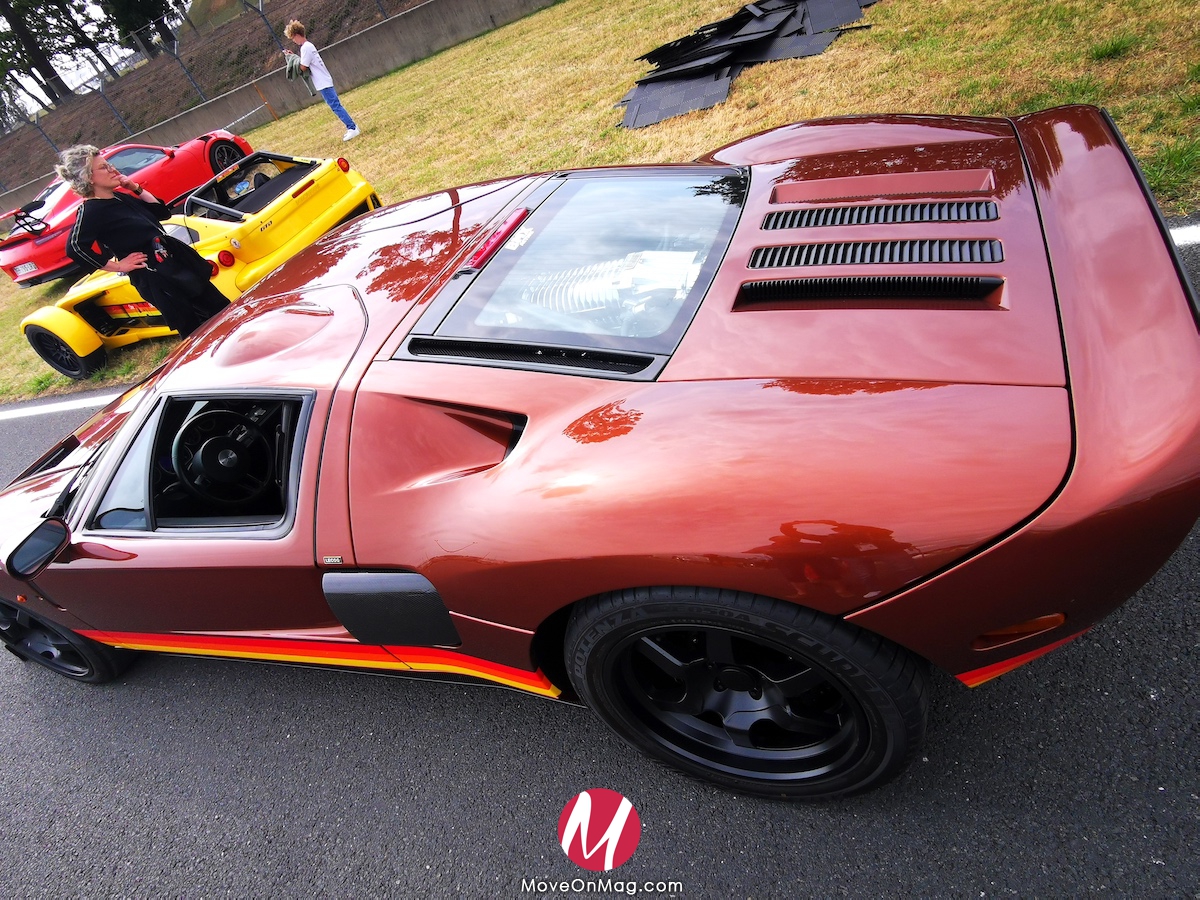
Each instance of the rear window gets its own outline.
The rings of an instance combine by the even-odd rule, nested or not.
[[[746,178],[735,170],[691,169],[583,173],[570,177],[529,215],[431,332],[438,337],[608,348],[659,354],[674,350],[707,288],[727,246],[745,196]]]

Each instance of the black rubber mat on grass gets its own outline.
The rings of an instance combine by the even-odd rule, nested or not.
[[[840,35],[840,29],[859,21],[863,9],[877,0],[762,0],[745,6],[725,20],[703,26],[690,35],[680,38],[637,58],[654,66],[618,104],[626,106],[622,126],[636,129],[694,110],[710,108],[727,99],[732,80],[747,66],[765,62],[819,55]]]

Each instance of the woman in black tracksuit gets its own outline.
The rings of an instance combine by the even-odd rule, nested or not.
[[[69,256],[88,270],[99,269],[127,274],[136,291],[163,314],[166,324],[185,338],[228,305],[228,299],[210,282],[211,266],[187,244],[164,233],[160,222],[171,214],[163,202],[111,166],[93,146],[83,145],[65,150],[55,171],[76,193],[88,199],[81,206],[66,248]]]

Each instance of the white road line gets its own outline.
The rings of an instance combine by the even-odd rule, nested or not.
[[[82,398],[77,398],[15,409],[0,410],[0,421],[52,414],[68,411],[73,409],[100,408],[120,396],[120,392],[101,395],[92,395]]]
[[[1191,225],[1173,229],[1170,233],[1177,247],[1188,246],[1200,243],[1200,225]]]
[[[5,410],[0,410],[0,421],[4,421],[91,407],[99,408],[117,397],[120,393],[115,393],[43,404],[33,407]],[[1200,225],[1190,225],[1169,230],[1176,246],[1182,247],[1200,244]]]

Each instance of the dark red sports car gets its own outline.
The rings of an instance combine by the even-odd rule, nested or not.
[[[13,218],[15,224],[8,236],[0,240],[0,269],[17,283],[27,287],[77,273],[78,267],[66,254],[66,242],[83,200],[56,177],[33,201],[1,215],[0,219]],[[139,144],[122,144],[106,148],[100,152],[122,174],[136,179],[158,197],[169,202],[201,185],[251,151],[250,145],[242,137],[218,129],[174,147]]]
[[[1011,119],[883,116],[803,122],[736,142],[692,164],[547,173],[443,191],[365,216],[300,253],[182,348],[157,372],[52,450],[1,495],[0,634],[13,654],[84,682],[111,679],[137,649],[474,678],[586,703],[635,746],[690,773],[755,795],[826,798],[869,788],[900,772],[917,751],[925,729],[930,664],[976,686],[1079,635],[1129,597],[1175,549],[1200,513],[1200,312],[1143,182],[1112,121],[1094,107],[1068,107]]]

